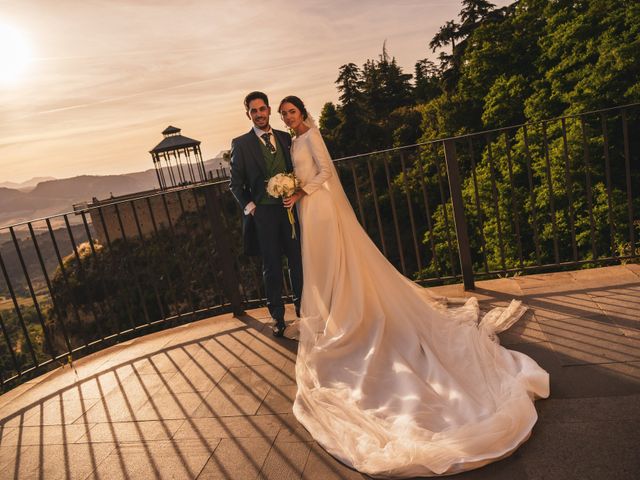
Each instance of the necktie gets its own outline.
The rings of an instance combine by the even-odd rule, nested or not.
[[[264,133],[260,136],[264,141],[266,146],[271,152],[272,154],[276,153],[276,150],[273,144],[271,143],[270,138],[271,133]]]

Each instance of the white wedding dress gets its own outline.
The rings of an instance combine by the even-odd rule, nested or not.
[[[518,301],[503,309],[493,309],[479,322],[479,308],[475,297],[455,309],[403,276],[389,263],[361,227],[349,203],[318,129],[313,128],[293,140],[292,155],[296,174],[307,194],[297,203],[301,232],[304,279],[301,320],[288,332],[300,328],[296,373],[298,391],[292,411],[319,444],[342,462],[363,473],[381,477],[408,477],[450,474],[476,468],[509,455],[528,438],[538,417],[532,400],[549,395],[549,375],[528,356],[499,346],[494,334],[509,327],[525,311]]]

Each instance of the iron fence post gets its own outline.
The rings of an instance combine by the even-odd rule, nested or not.
[[[474,277],[471,258],[470,244],[462,194],[460,174],[459,166],[456,153],[455,142],[452,140],[444,140],[445,158],[448,176],[450,192],[454,216],[454,222],[456,234],[458,242],[460,263],[463,279],[464,290],[471,290],[475,288],[474,283]]]
[[[211,225],[215,246],[220,262],[223,278],[223,290],[231,305],[232,311],[235,316],[243,315],[244,311],[241,297],[239,276],[235,267],[234,258],[229,237],[228,231],[224,226],[224,221],[221,207],[219,187],[216,185],[209,185],[204,188],[205,201],[208,215]]]

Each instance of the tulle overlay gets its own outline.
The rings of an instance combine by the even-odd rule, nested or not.
[[[317,129],[312,129],[294,141],[293,156],[296,174],[309,194],[298,202],[303,257],[304,283],[301,321],[287,333],[299,336],[296,375],[298,390],[293,409],[295,416],[330,454],[363,473],[381,477],[406,477],[451,474],[481,466],[510,454],[529,437],[537,416],[532,400],[549,395],[549,375],[526,355],[500,347],[494,335],[512,325],[525,311],[519,301],[487,313],[482,319],[475,297],[451,309],[444,301],[402,276],[385,258],[361,228],[345,196]]]

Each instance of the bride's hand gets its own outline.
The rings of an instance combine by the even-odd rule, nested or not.
[[[299,190],[291,196],[283,200],[283,203],[286,208],[292,208],[299,199],[306,194],[304,190]]]

